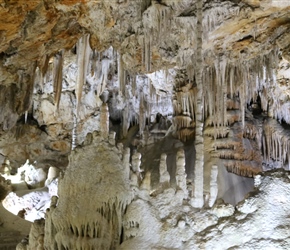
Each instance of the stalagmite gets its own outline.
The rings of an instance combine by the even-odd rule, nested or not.
[[[162,155],[161,153],[159,168],[159,175],[160,173],[159,181],[161,185],[166,184],[164,185],[169,184],[170,180],[170,176],[168,171],[167,170],[167,166],[166,159],[167,161],[167,156],[164,152]]]
[[[79,112],[83,88],[84,83],[86,82],[86,78],[90,56],[90,51],[91,51],[89,43],[89,34],[85,35],[79,39],[77,46],[77,61],[78,71],[76,85],[76,100],[77,100],[76,105],[77,115]]]
[[[125,176],[129,178],[130,174],[130,149],[129,147],[125,147],[127,148],[123,149],[123,152],[122,163],[124,167],[125,171]]]
[[[109,134],[109,114],[108,105],[105,103],[103,103],[101,107],[100,114],[100,130],[101,134],[104,138],[108,138]]]
[[[203,194],[203,185],[204,153],[204,149],[203,128],[204,124],[203,109],[203,102],[204,104],[203,95],[203,91],[202,72],[203,66],[202,68],[203,63],[202,56],[202,16],[203,0],[197,0],[196,5],[197,13],[196,38],[196,47],[197,45],[196,52],[197,50],[196,59],[196,80],[197,88],[196,125],[196,131],[195,142],[196,156],[194,174],[194,185],[192,205],[193,207],[202,208],[204,203]]]
[[[217,177],[218,175],[218,167],[214,165],[211,170],[210,185],[210,190],[209,203],[209,207],[212,207],[214,204],[216,200],[218,193]]]
[[[27,123],[28,113],[28,111],[25,111],[25,117],[24,121],[25,119],[25,125]]]
[[[141,153],[137,152],[133,154],[132,157],[132,168],[133,172],[137,173],[137,174],[141,172],[140,168],[141,162]]]
[[[151,189],[151,172],[146,172],[145,176],[140,186],[140,189],[148,192],[149,193]]]
[[[188,196],[186,180],[185,165],[185,156],[184,151],[183,149],[179,149],[176,156],[176,185],[184,192],[185,196],[185,198]]]
[[[115,146],[116,142],[116,132],[114,131],[110,131],[109,136],[109,141],[110,145]]]
[[[139,179],[136,173],[132,173],[130,179],[130,185],[135,188],[139,188]]]
[[[63,69],[63,57],[64,51],[62,50],[54,56],[53,67],[54,67],[53,72],[53,84],[54,94],[54,98],[56,109],[57,112],[59,108],[60,97],[61,98],[62,87]]]

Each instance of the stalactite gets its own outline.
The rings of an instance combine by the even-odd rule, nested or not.
[[[71,100],[71,101],[73,105],[72,115],[73,117],[73,126],[71,134],[72,139],[71,144],[71,150],[74,150],[76,148],[77,144],[77,134],[78,122],[78,118],[76,112],[77,114],[76,107],[76,100],[75,99]]]
[[[221,107],[222,113],[222,126],[224,126],[224,128],[227,124],[227,80],[226,76],[227,70],[227,61],[225,55],[220,62],[221,68],[221,82],[222,86],[221,91],[222,92],[221,95],[222,109]]]
[[[151,35],[149,31],[148,34],[145,35],[144,44],[145,42],[144,49],[145,49],[144,53],[145,57],[144,55],[145,69],[148,72],[152,71],[151,70],[151,46],[152,46],[151,42],[152,44]]]
[[[59,107],[60,100],[61,96],[62,88],[63,68],[63,56],[64,52],[63,50],[61,51],[55,55],[53,63],[54,70],[53,71],[53,82],[54,96],[54,100],[56,108],[56,111],[58,111]]]
[[[122,133],[123,137],[126,137],[128,132],[129,124],[130,126],[129,113],[129,108],[127,103],[122,112]]]
[[[96,71],[97,60],[99,59],[99,53],[95,50],[93,50],[91,57],[91,63],[90,61],[91,65],[91,76],[95,76],[94,75]]]
[[[229,73],[230,77],[229,75],[230,89],[230,98],[233,99],[234,89],[232,88],[234,88],[233,84],[235,71],[235,67],[233,66],[231,67],[230,68],[230,75]]]
[[[144,128],[145,130],[146,120],[146,115],[144,101],[144,95],[142,92],[138,95],[140,95],[139,110],[139,132],[142,139]]]
[[[245,102],[246,96],[245,94],[246,88],[245,84],[246,85],[248,80],[247,77],[246,73],[244,71],[243,75],[243,77],[244,75],[243,80],[241,84],[239,94],[240,100],[240,104],[241,116],[242,128],[244,128],[245,124],[245,108],[246,100]],[[242,68],[242,72],[246,69]]]
[[[134,73],[132,76],[132,90],[133,96],[136,96],[137,92],[137,86],[136,79],[137,77]]]
[[[76,104],[77,114],[79,114],[79,110],[81,102],[83,87],[84,83],[86,82],[86,78],[90,56],[90,55],[89,34],[85,35],[79,39],[77,46],[77,59],[78,71],[76,85],[76,98],[77,102]]]
[[[45,55],[42,59],[39,66],[40,70],[40,76],[41,74],[40,80],[40,84],[39,82],[41,89],[42,93],[43,91],[44,85],[46,73],[47,73],[49,66],[49,56],[47,55]]]
[[[122,55],[120,52],[118,59],[118,77],[120,93],[122,93],[123,96],[125,96],[126,80],[125,75],[124,64],[122,59]]]
[[[18,80],[18,84],[21,91],[19,91],[20,95],[19,96],[15,96],[15,103],[14,102],[15,108],[18,114],[22,114],[27,111],[28,111],[31,105],[32,96],[34,87],[35,79],[35,73],[37,65],[37,63],[33,62],[27,72],[23,72],[22,70],[18,72],[19,75]]]
[[[202,16],[203,0],[197,0],[196,3],[197,18],[196,33],[196,67],[195,65],[196,71],[197,97],[196,115],[196,128],[195,143],[196,155],[194,175],[194,182],[193,199],[192,206],[199,208],[203,207],[204,202],[203,195],[203,180],[204,158],[204,148],[203,129],[204,125],[203,108],[203,103],[204,103],[203,99],[204,95],[203,91],[202,72],[203,68],[202,45]]]

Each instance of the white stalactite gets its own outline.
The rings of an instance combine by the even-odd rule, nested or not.
[[[63,54],[64,54],[63,50],[57,54],[55,55],[53,63],[54,70],[52,71],[54,72],[53,77],[54,96],[55,105],[56,107],[56,111],[58,111],[59,107],[60,98],[61,98],[62,87],[63,69]]]
[[[89,34],[85,35],[79,39],[77,46],[77,61],[78,71],[76,85],[76,98],[77,102],[76,104],[77,114],[79,114],[79,110],[81,102],[82,95],[84,83],[86,82],[86,74],[87,76],[89,62],[91,49],[90,50],[89,39]]]

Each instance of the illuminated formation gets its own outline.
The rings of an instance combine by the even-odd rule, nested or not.
[[[0,183],[0,249],[58,249],[233,249],[290,249],[288,226],[288,172],[290,164],[289,124],[290,34],[290,2],[283,0],[212,0],[145,0],[131,1],[127,0],[3,1],[0,10]]]

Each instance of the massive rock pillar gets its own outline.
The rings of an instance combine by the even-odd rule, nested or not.
[[[202,14],[203,0],[198,0],[196,3],[197,14],[196,37],[196,82],[197,86],[196,115],[196,133],[195,140],[196,156],[194,176],[194,185],[193,196],[194,194],[192,205],[195,207],[200,208],[204,205],[203,192],[203,186],[204,152],[204,146],[203,131],[204,123],[203,110],[204,100],[202,76],[202,69],[203,71],[202,60]]]

